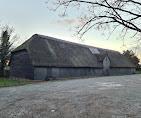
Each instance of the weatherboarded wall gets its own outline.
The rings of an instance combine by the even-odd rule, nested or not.
[[[109,73],[109,75],[120,75],[131,74],[135,74],[136,71],[135,68],[110,68]]]
[[[35,67],[34,72],[34,79],[37,80],[45,80],[48,76],[49,78],[51,77],[60,78],[64,78],[79,77],[83,77],[98,76],[102,76],[103,74],[103,69],[101,68],[51,68],[39,67]]]
[[[34,72],[34,68],[31,63],[30,59],[26,50],[22,50],[22,51],[15,52],[12,54],[12,58],[10,64],[10,76],[12,77],[16,77],[27,78],[34,79],[34,74],[33,76]]]
[[[61,78],[65,78],[80,77],[84,77],[99,76],[103,76],[104,74],[104,70],[101,68],[97,69],[99,68],[57,68],[53,67],[55,68],[51,68],[47,67],[49,68],[41,67],[35,67],[34,70],[34,79],[37,80],[44,80],[48,78],[52,78],[53,77],[58,79]],[[109,74],[107,75],[118,75],[129,74],[133,74],[135,73],[135,69],[133,68],[110,68],[109,70]]]

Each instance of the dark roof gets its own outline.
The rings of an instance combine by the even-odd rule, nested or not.
[[[102,62],[106,56],[108,54],[100,54],[96,55],[97,57],[99,62]]]
[[[13,53],[17,51],[24,50],[24,49],[27,50],[28,53],[33,65],[36,66],[44,66],[63,67],[94,67],[99,68],[103,67],[101,62],[100,61],[105,58],[103,57],[107,54],[110,59],[111,63],[111,67],[135,67],[129,60],[118,52],[116,51],[105,49],[89,46],[75,43],[66,41],[51,37],[35,34],[28,40],[14,50]],[[92,53],[89,48],[93,48],[97,49],[100,53],[100,54],[92,54]],[[101,58],[100,57],[101,54]]]

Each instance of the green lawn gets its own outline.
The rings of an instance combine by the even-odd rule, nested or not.
[[[136,71],[136,74],[141,74],[141,71]]]
[[[33,83],[33,82],[22,82],[22,81],[16,81],[16,80],[0,80],[0,87],[8,87],[8,86],[18,86],[18,85],[30,84],[30,83]],[[34,82],[35,83],[35,82]]]

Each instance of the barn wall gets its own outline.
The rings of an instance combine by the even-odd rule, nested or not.
[[[13,77],[17,77],[24,78],[35,79],[33,78],[34,76],[34,68],[31,63],[31,61],[26,50],[22,50],[24,51],[21,51],[13,53],[12,54],[10,65],[10,76]]]
[[[110,75],[121,75],[130,74],[134,74],[136,70],[134,69],[136,68],[111,68],[109,72]]]
[[[74,77],[86,77],[95,76],[99,76],[103,75],[103,70],[102,69],[90,68],[59,68],[59,73],[60,71],[59,78]]]
[[[86,77],[95,76],[99,76],[103,75],[103,69],[87,68],[51,68],[39,67],[35,67],[34,72],[34,79],[37,80],[44,80],[48,77],[63,78],[79,77]]]
[[[34,71],[34,80],[42,80],[43,77],[45,80],[47,73],[47,69],[45,68],[35,68]]]
[[[53,68],[39,67],[35,67],[34,72],[34,79],[37,80],[45,80],[47,77],[52,78],[50,77],[60,78],[64,78],[79,77],[83,77],[98,76],[103,76],[104,74],[104,73],[103,69],[89,68]],[[135,69],[133,68],[110,68],[109,73],[109,75],[118,75],[127,74],[131,74],[135,73]]]

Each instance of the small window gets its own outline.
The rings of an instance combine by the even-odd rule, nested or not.
[[[89,49],[92,53],[93,54],[100,54],[100,52],[95,48],[89,47]]]

